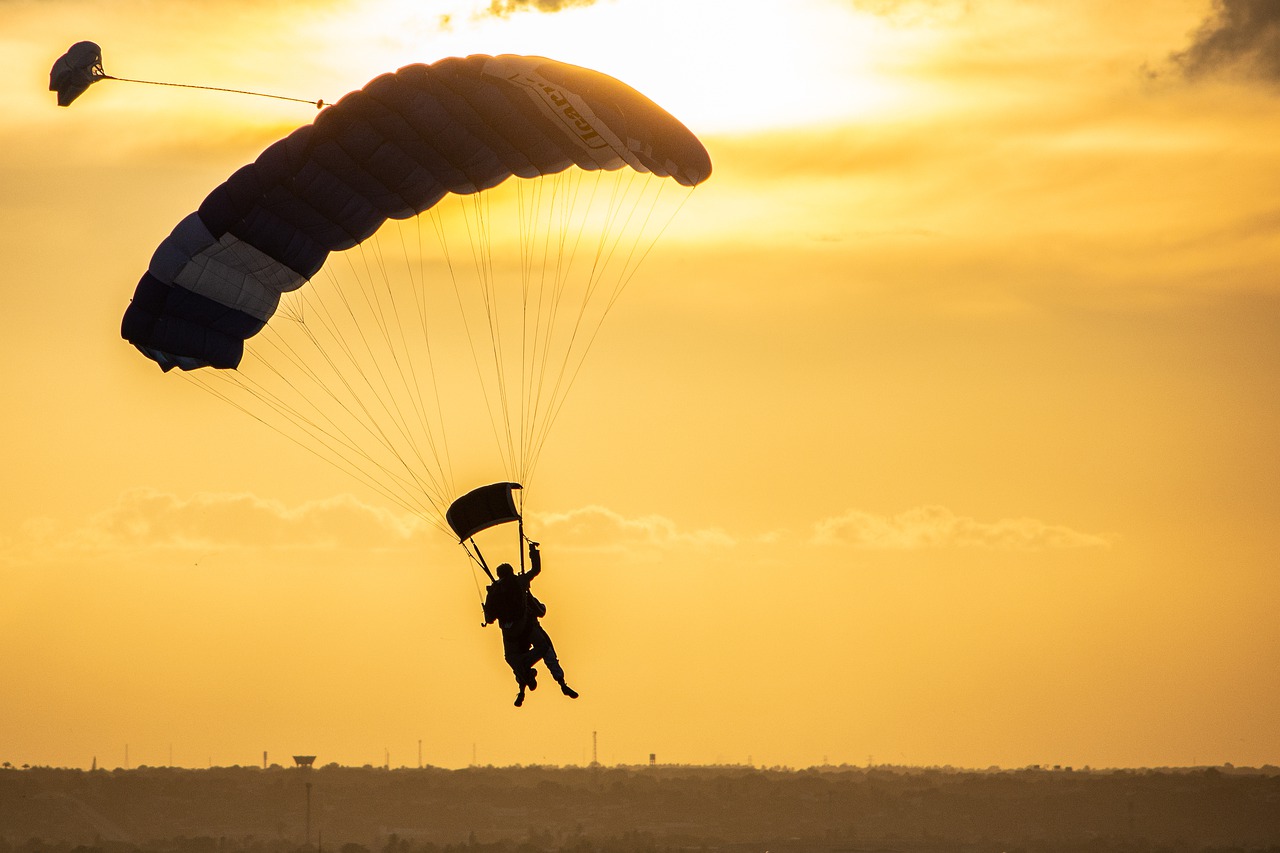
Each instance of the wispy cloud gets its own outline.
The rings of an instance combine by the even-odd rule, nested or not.
[[[921,506],[890,516],[850,510],[839,516],[822,520],[814,528],[813,543],[824,545],[842,545],[871,550],[910,550],[956,548],[974,548],[1033,551],[1064,548],[1107,547],[1111,542],[1104,536],[1079,532],[1066,527],[1028,518],[1002,519],[988,522],[958,515],[942,506]]]
[[[407,547],[429,528],[414,518],[366,504],[351,496],[338,496],[291,506],[245,493],[203,493],[182,497],[152,489],[137,489],[122,494],[115,504],[71,528],[48,519],[36,519],[25,524],[25,540],[11,543],[15,549],[37,553],[50,551],[117,552],[150,549],[189,551],[240,549],[290,550],[391,549]]]
[[[1199,27],[1189,48],[1173,55],[1172,59],[1187,77],[1195,78],[1222,73],[1238,73],[1280,85],[1280,4],[1273,0],[1215,0],[1213,14]]]
[[[44,517],[30,519],[0,545],[0,558],[29,560],[73,553],[84,555],[136,554],[143,551],[198,552],[246,550],[310,553],[356,550],[368,553],[449,546],[438,530],[415,517],[362,501],[352,495],[340,495],[292,505],[246,493],[198,493],[187,497],[148,488],[126,491],[112,505],[76,524]],[[640,555],[679,548],[725,548],[737,544],[734,538],[720,529],[682,531],[673,520],[657,515],[629,518],[601,506],[590,506],[561,512],[529,513],[529,529],[558,548],[591,552],[623,552]]]
[[[544,13],[555,13],[567,8],[595,5],[596,0],[492,0],[486,11],[490,15],[498,17],[506,17],[516,12],[533,11]]]
[[[199,493],[186,497],[151,489],[136,489],[123,494],[113,505],[76,525],[41,517],[29,520],[0,547],[0,558],[28,560],[70,555],[126,555],[144,552],[266,551],[311,554],[352,550],[368,554],[446,546],[438,532],[422,520],[342,495],[291,505],[245,493]],[[1029,551],[1110,546],[1108,537],[1028,518],[983,521],[959,515],[941,506],[920,506],[895,515],[880,515],[855,509],[815,523],[808,538],[811,546],[839,545],[870,550],[906,550],[968,548]],[[743,545],[745,540],[718,528],[682,529],[674,520],[657,514],[629,517],[600,505],[563,511],[527,514],[528,530],[558,550],[627,554],[640,559],[678,550],[725,550]],[[755,536],[752,544],[778,544],[793,538],[783,530]]]
[[[639,549],[655,549],[666,550],[678,547],[720,548],[733,546],[737,541],[727,533],[718,529],[684,531],[670,519],[657,515],[629,518],[601,506],[589,506],[565,512],[537,514],[534,518],[540,536],[556,542],[558,547],[591,551],[635,551]]]

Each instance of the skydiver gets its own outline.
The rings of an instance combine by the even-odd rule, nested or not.
[[[531,566],[529,571],[516,575],[510,564],[504,563],[497,567],[497,579],[490,586],[483,606],[486,625],[497,621],[502,632],[505,659],[515,675],[519,689],[514,703],[518,708],[523,704],[526,689],[537,690],[535,664],[541,659],[566,696],[577,699],[579,694],[567,685],[551,639],[538,620],[547,610],[532,594],[529,583],[542,571],[538,543],[530,541],[528,550]]]

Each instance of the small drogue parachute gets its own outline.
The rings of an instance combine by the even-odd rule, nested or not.
[[[460,544],[467,548],[468,552],[487,574],[492,575],[474,538],[478,533],[496,526],[513,522],[518,522],[517,544],[523,562],[523,550],[524,532],[522,515],[516,505],[515,492],[523,487],[519,483],[500,482],[476,488],[455,500],[446,511],[446,519],[449,526],[457,536]]]
[[[82,41],[71,46],[65,54],[55,61],[50,73],[50,82],[49,89],[57,93],[57,102],[59,106],[68,106],[95,82],[107,78],[103,68],[101,50],[98,45],[90,41]]]
[[[210,193],[158,246],[122,319],[121,335],[165,371],[187,377],[464,542],[489,526],[518,520],[541,449],[604,319],[691,190],[712,172],[706,148],[681,122],[636,90],[603,73],[537,56],[478,55],[409,66],[373,79],[267,149]],[[463,496],[458,479],[496,481],[495,461],[503,480]],[[482,442],[489,448],[485,460],[468,454]]]
[[[124,78],[106,74],[104,70],[101,49],[95,42],[83,41],[71,46],[65,54],[55,61],[50,73],[50,90],[58,93],[58,106],[68,106],[97,81],[104,80],[223,92],[312,104],[318,109],[327,106],[323,100],[314,101],[275,94],[194,84]]]
[[[503,482],[479,487],[456,499],[446,512],[446,518],[450,527],[458,537],[460,542],[473,538],[477,533],[497,525],[521,520],[521,515],[515,505],[514,491],[522,488],[520,484]]]

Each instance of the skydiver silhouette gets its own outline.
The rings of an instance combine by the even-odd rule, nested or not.
[[[530,541],[529,546],[530,570],[517,575],[510,564],[504,563],[496,568],[497,579],[489,586],[483,606],[486,626],[497,620],[502,633],[505,660],[512,670],[520,689],[514,703],[517,708],[523,704],[526,690],[537,690],[535,664],[541,659],[566,696],[576,699],[579,694],[567,685],[551,639],[539,621],[546,611],[546,607],[531,594],[530,583],[542,571],[538,543]]]

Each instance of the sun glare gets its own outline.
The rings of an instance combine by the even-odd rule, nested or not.
[[[424,12],[422,3],[389,0],[360,6],[358,19],[336,16],[316,24],[319,36],[342,62],[368,76],[411,62],[429,62],[449,55],[512,53],[539,54],[606,72],[641,90],[698,132],[734,132],[766,130],[864,117],[893,108],[904,100],[906,88],[883,69],[893,57],[899,34],[882,19],[827,0],[765,0],[729,5],[709,0],[606,0],[553,13],[521,12],[499,18],[487,13],[488,0],[434,5]],[[386,47],[377,57],[367,55],[370,39]],[[361,45],[358,52],[342,45]]]

